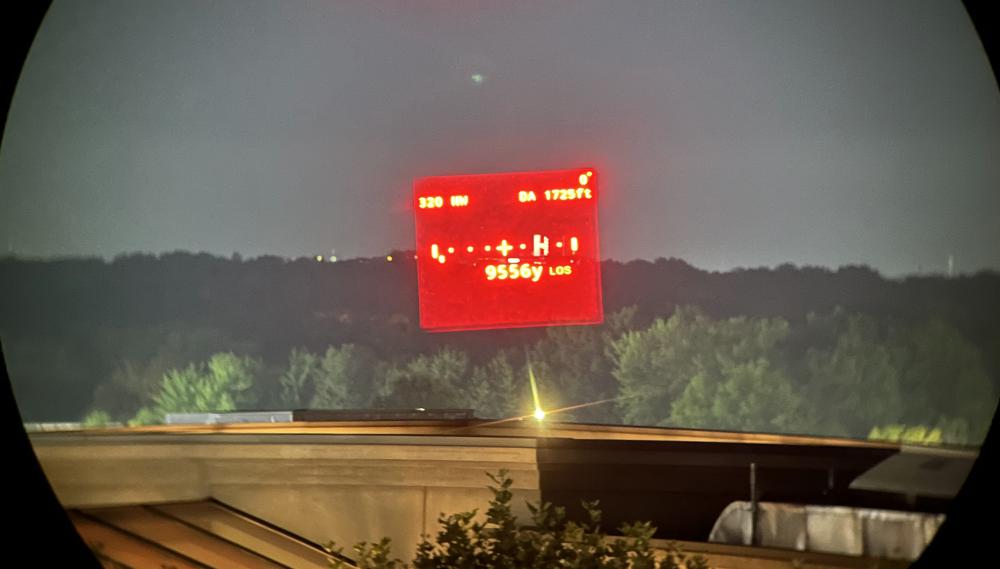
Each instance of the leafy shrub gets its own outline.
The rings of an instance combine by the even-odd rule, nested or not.
[[[96,409],[89,412],[83,419],[82,424],[87,427],[103,427],[112,423],[112,419],[109,413],[98,409]]]
[[[360,569],[516,569],[561,567],[579,569],[708,569],[704,557],[686,555],[673,543],[660,561],[649,542],[656,530],[647,522],[626,524],[619,529],[624,537],[620,539],[608,539],[600,528],[601,512],[596,501],[582,503],[590,519],[584,523],[567,521],[564,508],[547,503],[527,503],[533,520],[531,526],[519,525],[511,509],[512,481],[505,469],[496,475],[488,474],[494,484],[490,486],[493,496],[486,514],[486,523],[475,521],[477,510],[438,517],[441,530],[433,541],[425,534],[410,565],[392,556],[390,539],[386,537],[376,543],[361,542],[353,547],[355,562]],[[335,561],[332,566],[339,569],[350,567],[344,561]],[[339,555],[341,551],[332,542],[327,549]]]

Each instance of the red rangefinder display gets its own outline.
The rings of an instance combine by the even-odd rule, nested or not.
[[[431,331],[448,331],[553,325],[596,324],[603,321],[597,215],[598,177],[593,167],[568,170],[420,178],[414,182],[413,206],[415,217],[419,307],[421,328]]]

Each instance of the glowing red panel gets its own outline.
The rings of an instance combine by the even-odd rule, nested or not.
[[[420,178],[414,182],[414,201],[420,321],[423,329],[438,331],[600,323],[603,319],[597,224],[598,173],[590,167],[570,170]]]

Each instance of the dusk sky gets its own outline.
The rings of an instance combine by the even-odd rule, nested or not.
[[[202,250],[218,254],[298,256],[335,253],[341,258],[382,255],[394,248],[412,248],[411,183],[417,176],[593,166],[601,172],[601,256],[618,259],[677,257],[712,271],[788,263],[831,266],[865,262],[889,275],[944,270],[950,253],[959,272],[1000,267],[1000,94],[972,24],[959,1],[831,2],[488,2],[56,1],[42,24],[17,87],[0,151],[0,252],[29,256],[112,255],[135,251]]]

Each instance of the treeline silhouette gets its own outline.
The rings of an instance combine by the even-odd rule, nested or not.
[[[560,392],[552,398],[573,404],[574,378],[585,385],[577,397],[621,396],[625,387],[661,381],[659,377],[637,377],[626,365],[645,366],[614,351],[626,333],[647,334],[634,341],[670,343],[696,331],[717,344],[733,334],[778,334],[772,345],[739,350],[765,350],[789,380],[792,392],[806,394],[808,377],[849,373],[836,367],[846,354],[875,362],[880,354],[853,354],[846,345],[884,341],[887,354],[903,343],[915,354],[921,342],[954,344],[962,357],[924,365],[943,386],[973,360],[996,394],[1000,391],[1000,273],[986,272],[949,278],[937,274],[889,280],[864,265],[832,269],[792,266],[712,272],[700,270],[679,259],[602,262],[605,309],[609,322],[601,327],[553,329],[543,328],[432,334],[419,330],[413,252],[394,250],[392,263],[383,258],[354,259],[331,263],[308,258],[293,260],[267,256],[248,260],[182,252],[123,255],[111,261],[78,258],[51,260],[0,258],[0,331],[22,415],[27,421],[75,421],[97,408],[120,420],[148,407],[162,389],[164,375],[229,351],[259,360],[261,388],[253,404],[263,408],[293,402],[310,405],[309,398],[289,399],[281,378],[289,375],[293,352],[323,356],[331,347],[360,346],[384,367],[364,404],[389,406],[409,401],[385,392],[388,385],[405,386],[442,352],[458,375],[520,374],[528,357]],[[662,401],[661,419],[620,402],[577,414],[579,420],[667,423],[697,415],[696,393],[686,395],[690,406],[670,411],[683,394],[679,391]],[[688,317],[673,319],[682,332],[656,328],[677,314],[678,307],[694,307]],[[874,426],[860,423],[847,427],[814,428],[856,434]],[[768,373],[757,369],[755,379],[767,386]],[[916,362],[890,368],[898,375]],[[754,325],[744,328],[735,319],[742,317]],[[521,391],[510,396],[520,406]],[[890,371],[869,373],[880,379]],[[461,386],[460,376],[447,385]],[[701,396],[714,397],[712,387]]]

